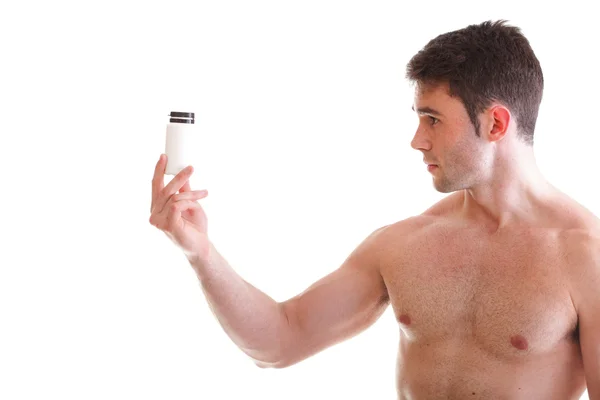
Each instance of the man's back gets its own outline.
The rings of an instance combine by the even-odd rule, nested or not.
[[[461,215],[463,192],[459,192],[447,197],[421,215],[390,226],[380,238],[386,251],[382,252],[381,271],[401,333],[397,383],[400,399],[424,398],[429,399],[501,398],[520,399],[578,399],[586,388],[578,337],[578,316],[571,298],[571,254],[597,221],[586,210],[562,194],[546,204],[539,204],[539,215],[531,215],[529,221],[494,231],[469,221]]]

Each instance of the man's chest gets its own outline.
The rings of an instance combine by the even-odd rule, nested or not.
[[[407,339],[424,342],[450,340],[472,341],[484,350],[498,357],[515,357],[535,353],[540,354],[551,350],[562,340],[569,340],[577,325],[577,317],[563,273],[565,266],[549,240],[519,240],[515,238],[489,241],[467,235],[461,236],[436,235],[421,240],[416,237],[408,250],[387,258],[382,270],[394,312],[403,334]]]

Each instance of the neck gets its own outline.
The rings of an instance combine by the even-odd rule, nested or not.
[[[477,185],[463,191],[464,198],[463,209],[466,215],[474,219],[486,221],[496,230],[512,222],[519,221],[529,221],[535,218],[536,206],[545,199],[556,193],[556,189],[543,177],[536,163],[532,147],[521,145],[511,147],[509,154],[497,154],[491,166],[491,174],[487,176],[485,180]]]

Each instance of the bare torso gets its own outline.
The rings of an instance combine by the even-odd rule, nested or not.
[[[537,222],[491,232],[456,216],[462,193],[447,198],[440,206],[409,221],[414,225],[407,235],[405,227],[395,231],[393,224],[386,234],[386,248],[381,266],[381,271],[400,330],[400,340],[397,364],[397,387],[399,399],[545,399],[579,399],[585,389],[585,380],[578,338],[578,316],[571,299],[568,273],[570,268],[566,247],[573,239],[568,237],[581,230],[581,221],[585,221],[585,211],[575,206],[566,208],[562,217],[551,211]]]

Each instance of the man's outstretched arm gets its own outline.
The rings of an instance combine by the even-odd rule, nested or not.
[[[332,345],[354,336],[364,330],[379,318],[389,303],[387,291],[379,270],[378,252],[380,243],[377,236],[385,227],[372,233],[349,255],[339,268],[324,277],[296,296],[279,303],[240,277],[211,244],[208,260],[189,260],[200,280],[202,288],[212,312],[232,341],[261,367],[283,368],[298,362]]]

